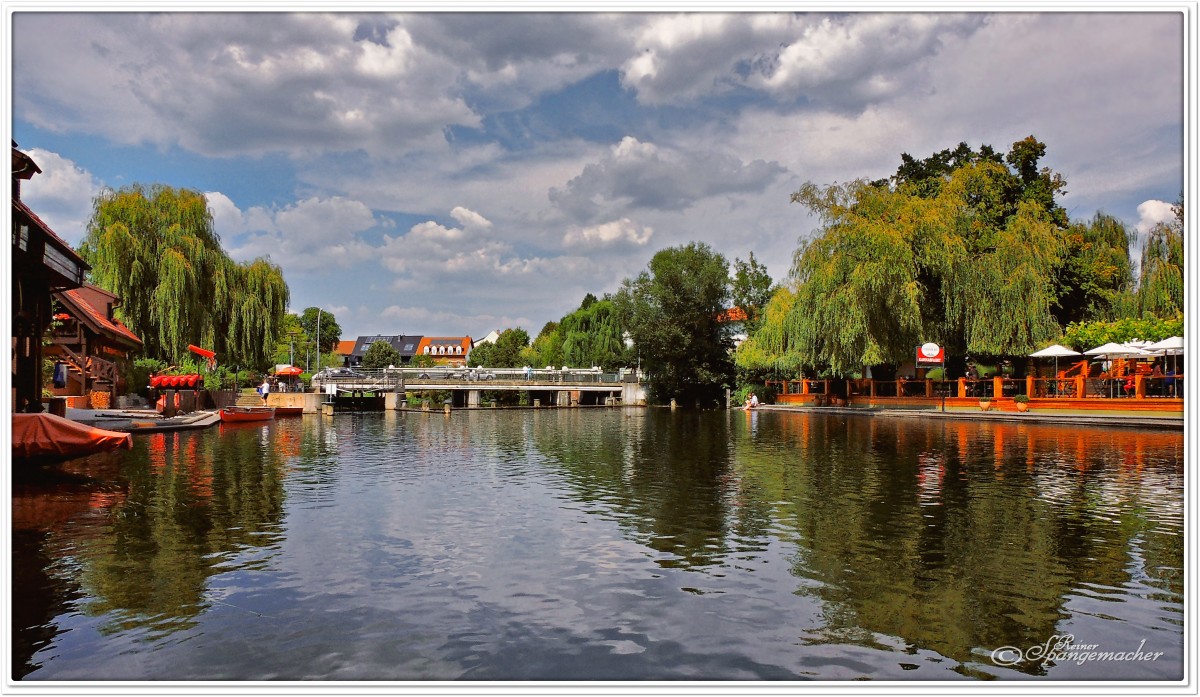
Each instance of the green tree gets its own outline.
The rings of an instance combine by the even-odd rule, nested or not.
[[[325,353],[332,352],[341,339],[341,329],[333,313],[314,307],[309,307],[304,309],[300,317],[300,323],[308,337],[315,342],[319,333],[320,352]]]
[[[388,341],[374,341],[363,354],[362,365],[363,369],[379,369],[401,364],[401,355]]]
[[[756,331],[760,323],[762,311],[773,295],[775,290],[772,280],[765,266],[759,263],[751,251],[748,260],[744,261],[735,257],[733,276],[731,280],[731,297],[733,306],[740,308],[746,313],[746,319],[743,323],[743,330],[748,335]]]
[[[624,329],[614,303],[611,299],[597,300],[589,293],[579,308],[561,320],[560,329],[562,364],[579,367],[598,366],[610,371],[628,364],[627,350],[624,341]]]
[[[177,364],[187,357],[188,343],[213,348],[222,362],[266,367],[272,360],[290,294],[280,269],[264,258],[245,263],[233,262],[222,249],[202,192],[159,185],[148,188],[134,185],[117,190],[105,189],[94,199],[92,215],[79,253],[92,267],[91,282],[123,298],[116,315],[143,339],[146,355]]]
[[[1181,197],[1173,207],[1174,219],[1168,223],[1158,223],[1150,232],[1142,252],[1137,296],[1138,306],[1142,312],[1166,318],[1183,312],[1184,266],[1183,229],[1184,205]]]
[[[1059,324],[1065,326],[1073,322],[1114,318],[1122,312],[1133,282],[1132,264],[1129,255],[1131,236],[1124,224],[1112,216],[1098,213],[1088,223],[1073,223],[1063,231],[1066,247],[1064,262],[1058,269],[1056,306],[1053,311]]]
[[[286,313],[282,319],[280,326],[279,339],[276,345],[274,362],[278,364],[303,362],[306,346],[310,345],[310,341],[300,322],[299,316],[293,313]]]
[[[703,242],[665,249],[655,254],[647,269],[634,278],[624,280],[614,300],[622,326],[626,327],[649,377],[650,400],[661,403],[675,398],[683,405],[709,406],[722,403],[722,389],[733,385],[733,367],[730,355],[732,344],[727,327],[719,323],[719,316],[726,309],[729,298],[729,272],[727,260]]]
[[[531,344],[522,351],[521,361],[524,365],[535,366],[558,365],[563,362],[562,351],[562,339],[558,322],[551,321],[546,323]]]
[[[1058,223],[1064,214],[1052,198],[1065,184],[1059,176],[1036,166],[1045,148],[1031,138],[1018,142],[1004,160],[1015,167],[1014,173],[987,147],[976,153],[963,146],[921,162],[907,158],[895,177],[884,182],[857,181],[823,188],[808,182],[791,198],[819,214],[824,227],[797,250],[790,282],[795,297],[786,313],[774,313],[738,360],[747,364],[809,366],[839,374],[853,373],[865,366],[909,360],[914,347],[930,340],[947,346],[950,354],[1023,355],[1056,338],[1062,330],[1053,312],[1061,295],[1060,272],[1067,245]]]
[[[474,348],[468,357],[468,365],[475,367],[508,368],[520,367],[523,362],[522,352],[529,344],[529,334],[522,328],[508,328],[501,332],[495,343],[491,344],[482,344]]]

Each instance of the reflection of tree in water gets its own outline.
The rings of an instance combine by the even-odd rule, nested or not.
[[[1087,452],[1063,454],[1056,436],[1075,438],[1079,430],[953,422],[925,424],[906,419],[782,418],[774,441],[754,443],[736,458],[742,480],[755,480],[796,532],[795,575],[805,580],[799,591],[824,601],[826,625],[811,631],[807,641],[875,645],[877,635],[900,637],[911,650],[928,649],[966,663],[982,659],[971,650],[1043,644],[1065,616],[1064,598],[1084,583],[1116,588],[1130,582],[1130,549],[1140,549],[1143,570],[1182,566],[1181,513],[1171,513],[1182,488],[1173,446],[1162,452],[1164,456],[1141,471],[1105,461],[1106,453],[1119,452],[1138,432],[1104,431],[1084,432]],[[1176,603],[1183,597],[1178,575],[1169,571],[1157,582]],[[1092,476],[1109,467],[1119,467],[1118,476]],[[1043,671],[1041,664],[1023,666],[1030,674]],[[1165,530],[1146,518],[1152,509]],[[1075,469],[1073,463],[1092,463],[1091,468]]]
[[[81,589],[91,598],[83,610],[90,615],[111,617],[102,631],[120,631],[139,626],[166,633],[190,626],[203,609],[206,578],[235,567],[238,553],[251,548],[266,549],[278,543],[283,505],[281,454],[276,446],[279,433],[260,428],[224,429],[219,434],[182,432],[155,434],[136,440],[134,451],[125,458],[119,472],[127,495],[82,526],[76,524],[46,539],[45,555],[76,566]],[[287,428],[280,423],[271,428]]]
[[[721,563],[734,553],[751,553],[760,547],[763,530],[769,523],[769,511],[755,492],[745,490],[730,468],[731,445],[726,414],[656,410],[597,412],[572,410],[539,414],[534,427],[534,445],[560,469],[582,502],[596,505],[600,512],[615,518],[634,540],[670,557],[658,560],[661,565],[694,568]]]

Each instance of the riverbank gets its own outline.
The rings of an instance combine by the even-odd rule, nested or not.
[[[850,415],[889,418],[955,419],[1098,426],[1118,428],[1149,428],[1183,430],[1185,425],[1184,415],[1113,410],[1032,410],[1024,412],[970,410],[958,408],[947,409],[879,408],[787,405],[759,405],[759,411]],[[202,411],[166,418],[152,410],[93,410],[68,408],[66,417],[77,422],[104,429],[138,434],[211,427],[219,423],[219,414],[215,411]],[[573,405],[569,407],[536,407],[528,406],[453,408],[450,413],[461,411],[543,410],[587,408],[612,409],[612,406]],[[419,414],[444,413],[442,409],[420,409],[404,408],[395,411]],[[615,408],[628,408],[633,405],[623,405]]]
[[[957,409],[894,409],[826,406],[816,407],[784,405],[761,405],[760,410],[805,413],[856,415],[890,418],[961,419],[985,421],[995,421],[1097,426],[1119,428],[1154,428],[1183,430],[1185,423],[1184,414],[1172,415],[1114,410],[1109,411],[1087,410],[1067,410],[1012,412]]]

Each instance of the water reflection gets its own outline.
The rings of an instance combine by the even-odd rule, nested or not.
[[[311,417],[139,438],[133,452],[74,462],[60,470],[20,474],[14,485],[14,662],[16,677],[140,679],[779,679],[1052,677],[1078,679],[1179,677],[1182,669],[1183,441],[1180,433],[875,417],[596,409]],[[1167,652],[1159,664],[1094,666],[1027,660],[1007,669],[991,661],[992,648],[1034,646],[1065,632],[1086,642]]]
[[[17,632],[15,672],[18,677],[35,668],[28,657],[44,644],[48,618],[64,611],[105,618],[100,633],[143,632],[149,641],[191,626],[210,603],[205,599],[205,582],[248,548],[268,550],[282,539],[279,524],[283,510],[283,459],[298,453],[303,430],[298,426],[221,428],[220,437],[194,432],[159,433],[135,440],[134,451],[120,459],[110,455],[72,461],[57,469],[14,472],[14,567],[24,569],[31,577],[14,585],[14,607],[43,608],[40,621],[24,620],[18,626],[32,628],[28,635]],[[25,593],[47,594],[32,603]]]
[[[1043,644],[1070,616],[1067,599],[1095,588],[1114,589],[1110,596],[1154,598],[1162,604],[1149,623],[1178,622],[1181,605],[1182,441],[1179,434],[950,421],[917,429],[905,418],[783,420],[773,440],[751,443],[737,456],[745,477],[756,479],[798,536],[792,573],[805,580],[799,590],[823,600],[824,623],[807,631],[806,642],[878,645],[879,636],[903,638],[907,650],[931,650],[962,662],[961,672],[973,673],[980,649]],[[1044,674],[1050,666],[1031,662],[1017,667],[1031,674]]]

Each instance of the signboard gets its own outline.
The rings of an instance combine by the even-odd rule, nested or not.
[[[941,347],[934,343],[926,343],[919,347],[917,351],[916,362],[918,365],[925,364],[939,364],[943,363],[945,358],[944,347]]]

